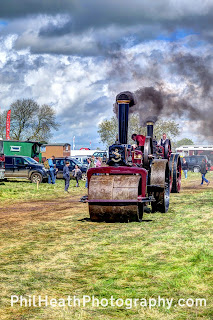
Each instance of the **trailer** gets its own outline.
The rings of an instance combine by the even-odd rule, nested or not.
[[[27,141],[9,140],[5,140],[3,141],[4,153],[5,155],[9,156],[13,155],[28,156],[35,159],[40,162],[41,162],[42,155],[40,151],[41,143],[36,141]]]

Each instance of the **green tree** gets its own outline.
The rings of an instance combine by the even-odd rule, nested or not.
[[[183,145],[193,145],[194,143],[191,139],[187,138],[182,138],[184,139],[178,140],[175,144],[175,148],[177,148]]]
[[[180,134],[180,130],[179,126],[176,122],[172,120],[168,121],[165,121],[160,119],[160,120],[157,121],[154,126],[154,136],[156,136],[157,142],[162,137],[163,133],[166,133],[168,139],[171,139],[171,141],[175,140],[176,137]]]
[[[109,120],[105,120],[100,123],[99,126],[98,132],[100,136],[102,143],[106,145],[107,147],[115,142],[116,138],[118,134],[118,121],[115,115]],[[179,125],[174,121],[167,121],[159,120],[155,123],[154,128],[154,137],[156,136],[157,141],[161,138],[163,133],[165,132],[166,133],[168,138],[172,140],[177,136],[181,133],[180,132]],[[145,127],[141,127],[138,114],[132,114],[134,115],[130,115],[128,133],[128,143],[132,144],[133,142],[131,138],[131,137],[133,133],[146,135],[146,129]]]
[[[116,138],[116,136],[118,133],[118,126],[117,119],[114,115],[110,120],[105,120],[100,123],[99,126],[98,132],[100,136],[102,143],[106,145],[107,147],[115,142]]]

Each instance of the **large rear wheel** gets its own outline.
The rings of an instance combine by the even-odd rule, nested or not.
[[[153,154],[153,149],[152,138],[150,137],[146,137],[144,145],[143,163],[143,167],[148,170],[149,170],[150,166],[151,158],[149,156]]]
[[[178,193],[180,192],[181,184],[181,162],[179,154],[172,154],[170,158],[170,166],[172,178],[172,185],[171,192],[174,193]]]
[[[151,171],[151,184],[150,182],[151,187],[155,189],[154,194],[155,201],[151,203],[152,208],[152,212],[154,212],[158,211],[162,213],[166,213],[167,212],[169,208],[170,188],[170,171],[169,167],[168,162],[167,160],[155,159],[152,164]]]

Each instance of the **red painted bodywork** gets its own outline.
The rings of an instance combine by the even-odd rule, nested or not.
[[[88,187],[90,183],[90,179],[93,174],[98,174],[96,173],[103,174],[112,174],[119,175],[130,174],[128,175],[136,174],[140,174],[142,179],[141,188],[141,194],[138,196],[146,197],[146,186],[147,176],[147,172],[144,168],[132,167],[112,167],[111,166],[107,167],[91,168],[87,171],[88,185]]]
[[[132,151],[132,163],[136,164],[141,165],[143,161],[143,154],[141,150],[134,149],[134,151]]]
[[[3,167],[2,164],[0,166],[1,167],[5,168],[5,156],[1,154],[0,157],[0,163],[4,163],[3,164]]]

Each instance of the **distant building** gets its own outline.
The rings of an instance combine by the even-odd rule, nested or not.
[[[54,155],[56,157],[65,157],[70,156],[70,151],[71,145],[68,143],[55,143],[51,144],[43,144],[40,149],[41,153],[42,153],[42,157],[49,158]]]

